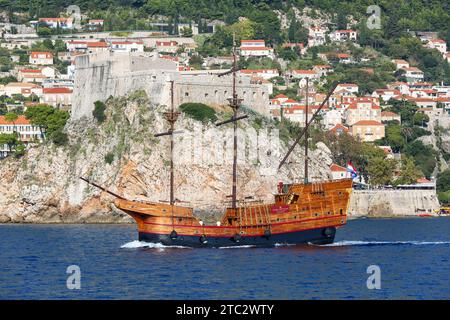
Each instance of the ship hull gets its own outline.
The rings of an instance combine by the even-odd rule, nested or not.
[[[306,230],[277,234],[273,234],[268,237],[262,236],[243,236],[237,241],[232,237],[215,236],[206,238],[206,242],[198,236],[186,235],[178,235],[174,240],[167,234],[159,234],[147,232],[139,232],[139,240],[147,242],[158,243],[168,246],[180,246],[200,248],[203,247],[214,247],[212,248],[225,247],[252,246],[259,247],[270,247],[278,245],[316,244],[321,245],[333,243],[336,232],[336,227],[327,227],[321,228]]]

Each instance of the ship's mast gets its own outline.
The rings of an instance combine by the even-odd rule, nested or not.
[[[174,224],[173,213],[173,207],[175,203],[174,194],[174,164],[173,160],[174,140],[174,127],[180,113],[174,111],[174,82],[172,79],[170,82],[170,92],[171,98],[170,107],[170,111],[164,113],[164,117],[170,126],[169,131],[162,133],[156,134],[153,136],[158,137],[168,135],[170,136],[170,202],[172,214],[172,224]]]
[[[307,184],[308,182],[308,141],[309,135],[308,124],[308,120],[309,94],[309,79],[307,76],[306,81],[306,94],[305,115],[305,129],[306,127],[305,136],[305,162],[304,179],[304,183]]]
[[[232,186],[232,199],[231,208],[236,210],[237,206],[237,143],[237,121],[249,117],[246,115],[238,116],[238,111],[241,105],[242,99],[238,98],[236,87],[236,73],[237,69],[236,56],[235,35],[233,35],[233,47],[232,51],[233,55],[233,66],[231,71],[232,73],[232,97],[227,99],[229,101],[229,105],[233,111],[233,116],[231,119],[215,124],[218,126],[228,123],[233,122],[233,166],[232,173],[233,177]],[[218,76],[222,76],[231,72],[229,71]]]
[[[233,167],[232,202],[232,208],[236,210],[237,204],[236,205],[237,200],[237,121],[233,121]],[[233,95],[231,99],[229,99],[230,106],[233,110],[233,118],[237,118],[238,111],[240,104],[242,100],[238,98],[236,90],[236,55],[235,40],[233,36],[233,82],[232,87]]]

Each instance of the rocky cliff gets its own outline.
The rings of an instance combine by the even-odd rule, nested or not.
[[[131,221],[111,205],[112,197],[80,180],[78,176],[85,176],[130,199],[144,199],[153,201],[168,200],[169,186],[168,137],[153,138],[154,133],[166,131],[167,126],[162,114],[166,107],[152,105],[145,93],[140,91],[123,98],[110,98],[107,102],[107,120],[101,124],[91,117],[82,117],[68,122],[66,129],[70,143],[63,148],[47,142],[31,148],[21,160],[11,158],[0,161],[0,222],[114,222]],[[232,125],[226,125],[219,128],[210,123],[201,123],[181,114],[176,126],[182,133],[175,136],[175,172],[176,198],[195,207],[197,213],[207,218],[220,214],[227,205],[231,191]],[[303,164],[300,147],[291,159],[292,164],[277,172],[276,168],[282,155],[286,150],[286,145],[279,137],[277,126],[268,119],[253,116],[239,124],[238,181],[239,198],[252,195],[257,200],[270,201],[280,179],[286,182],[302,179]],[[329,150],[320,142],[312,153],[311,175],[319,179],[327,178],[331,161]],[[222,119],[229,118],[225,110],[218,115]]]

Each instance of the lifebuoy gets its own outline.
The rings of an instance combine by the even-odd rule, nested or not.
[[[236,233],[233,237],[233,241],[237,243],[241,240],[241,235],[238,233]]]
[[[176,231],[174,229],[170,234],[170,238],[173,240],[177,238],[178,236]]]
[[[201,235],[199,239],[202,244],[206,244],[208,241],[206,235],[202,234],[204,235]]]

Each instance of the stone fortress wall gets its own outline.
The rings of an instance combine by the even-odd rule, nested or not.
[[[170,81],[174,80],[174,101],[175,105],[187,102],[200,102],[212,105],[227,105],[232,93],[232,75],[218,77],[217,72],[206,71],[190,72],[179,72],[175,63],[158,57],[154,53],[132,55],[120,53],[102,52],[92,55],[84,55],[76,58],[76,67],[73,102],[71,116],[73,120],[86,116],[91,117],[95,100],[105,101],[109,96],[122,96],[141,89],[146,90],[152,104],[168,105],[170,101]],[[242,104],[253,109],[261,114],[268,115],[269,93],[266,86],[250,83],[250,77],[239,77],[237,81],[237,93],[243,100]]]

